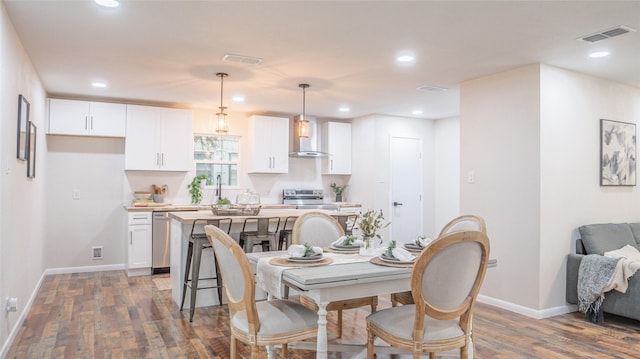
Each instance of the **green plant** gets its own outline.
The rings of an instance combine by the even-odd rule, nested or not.
[[[389,257],[394,257],[393,253],[393,249],[397,248],[396,247],[396,242],[395,240],[391,240],[389,243],[385,254]]]
[[[191,200],[192,204],[198,204],[201,202],[202,198],[202,194],[200,186],[202,180],[206,179],[208,177],[204,174],[200,174],[200,175],[195,176],[192,181],[187,187],[189,190],[191,196]]]
[[[343,186],[338,185],[334,182],[333,181],[330,185],[330,187],[336,195],[341,195],[345,189],[346,189],[347,185],[341,185]]]
[[[384,217],[382,209],[378,212],[374,210],[369,209],[362,215],[358,222],[357,226],[359,229],[364,241],[367,242],[371,239],[376,238],[381,239],[381,237],[378,233],[381,229],[385,228],[391,223],[389,222],[384,223]]]
[[[303,257],[308,257],[314,255],[314,252],[312,247],[307,241],[304,245],[305,252],[304,253]]]

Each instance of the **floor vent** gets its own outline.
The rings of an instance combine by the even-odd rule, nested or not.
[[[626,34],[630,32],[634,32],[637,30],[624,26],[616,26],[618,27],[610,28],[596,33],[590,34],[577,39],[580,40],[593,43],[599,41],[604,40],[609,38]]]
[[[225,54],[222,61],[241,63],[252,65],[256,65],[262,63],[263,59],[261,58],[241,55],[229,54]]]
[[[93,247],[92,248],[92,259],[103,259],[103,246],[95,246]]]

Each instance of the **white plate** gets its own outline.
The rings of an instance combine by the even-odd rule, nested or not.
[[[424,249],[426,247],[421,247],[415,244],[409,243],[405,243],[404,246],[406,249],[416,251],[420,251]]]
[[[360,246],[347,246],[341,245],[337,246],[335,245],[331,245],[330,248],[337,250],[350,251],[355,250],[359,250]]]
[[[381,254],[379,257],[382,261],[391,263],[404,264],[410,264],[415,262],[415,258],[409,261],[401,261],[398,259],[394,257],[389,257],[384,254]]]
[[[319,261],[323,259],[323,256],[321,255],[317,256],[303,257],[290,257],[286,259],[293,262],[315,262]]]

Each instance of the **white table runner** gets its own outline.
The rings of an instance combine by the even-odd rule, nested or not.
[[[258,259],[256,270],[256,282],[259,287],[268,293],[273,297],[281,299],[283,295],[282,275],[284,271],[295,267],[273,265],[268,262],[275,257],[267,257]],[[362,256],[358,254],[344,254],[329,252],[324,252],[323,256],[333,259],[333,263],[327,265],[336,265],[368,261],[372,258],[369,256]],[[380,253],[384,250],[383,248]]]

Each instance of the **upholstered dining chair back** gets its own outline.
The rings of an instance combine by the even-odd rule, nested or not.
[[[292,232],[292,244],[303,244],[308,243],[314,246],[327,247],[339,238],[344,235],[344,231],[342,227],[335,218],[321,212],[307,212],[300,216],[295,223]]]
[[[481,217],[473,215],[463,215],[458,217],[457,217],[452,220],[444,226],[439,235],[439,237],[452,232],[466,230],[476,230],[482,232],[486,234],[486,225],[484,219]]]
[[[415,305],[403,305],[382,310],[367,317],[367,359],[374,359],[374,342],[377,337],[393,346],[412,351],[414,359],[419,359],[423,353],[428,352],[431,359],[436,359],[436,353],[459,348],[461,358],[468,358],[473,336],[472,330],[472,318],[475,302],[486,273],[490,248],[489,241],[485,233],[475,230],[450,232],[430,243],[417,258],[412,271],[411,288]]]
[[[259,319],[256,311],[254,298],[255,294],[255,285],[253,273],[244,251],[232,238],[218,227],[211,225],[204,226],[204,228],[214,250],[219,266],[227,296],[228,304],[231,318],[237,311],[246,311],[249,322],[249,326],[256,325],[259,329]]]
[[[288,344],[316,337],[318,316],[313,312],[299,303],[286,300],[255,301],[255,285],[253,273],[246,255],[242,248],[227,234],[215,226],[207,225],[205,231],[217,257],[228,299],[230,329],[231,333],[229,357],[233,359],[238,358],[237,342],[240,341],[249,345],[252,359],[258,359],[260,355],[258,347],[262,346],[281,345],[281,358],[288,358]]]

